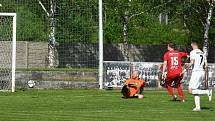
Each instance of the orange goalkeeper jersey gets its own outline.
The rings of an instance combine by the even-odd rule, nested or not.
[[[128,95],[131,97],[136,95],[134,94],[137,94],[140,88],[140,87],[144,86],[145,81],[144,80],[136,79],[130,79],[126,80],[125,84],[128,85],[132,85],[134,86],[129,86],[130,92]]]

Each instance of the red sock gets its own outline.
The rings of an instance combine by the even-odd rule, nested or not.
[[[184,95],[181,87],[179,86],[177,89],[179,95],[182,102],[184,99]]]
[[[167,85],[167,89],[169,93],[171,96],[175,96],[173,88],[171,86]]]

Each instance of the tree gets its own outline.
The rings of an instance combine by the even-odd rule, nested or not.
[[[208,0],[209,8],[206,20],[206,23],[204,25],[204,31],[205,29],[204,36],[204,41],[203,50],[206,55],[207,56],[208,56],[209,42],[209,31],[211,24],[211,20],[213,13],[214,5],[215,1],[213,0]]]
[[[59,43],[94,43],[98,42],[98,4],[96,0],[84,0],[86,1],[80,0],[61,0],[59,3],[59,9],[57,17],[56,15],[57,21],[56,27],[57,29],[57,33],[56,31],[57,38]]]
[[[171,3],[171,1],[169,0],[165,2],[155,1],[141,0],[143,1],[129,0],[112,0],[110,1],[106,1],[105,4],[106,5],[105,12],[105,16],[110,16],[108,15],[112,16],[107,18],[112,18],[116,19],[119,25],[118,24],[117,30],[119,26],[120,27],[123,27],[121,28],[122,32],[123,48],[123,50],[124,60],[129,61],[130,56],[129,53],[129,44],[128,46],[129,40],[129,33],[131,33],[131,29],[130,31],[129,28],[132,27],[128,25],[132,25],[138,29],[140,28],[139,23],[143,23],[144,21],[145,20],[140,20],[144,18],[144,16],[148,16],[148,20],[149,19],[155,18],[151,15],[148,15],[153,11],[155,11],[169,3]],[[109,20],[105,20],[105,23],[113,20],[107,19]],[[114,19],[112,24],[115,25],[116,20],[115,22]],[[114,16],[119,16],[117,17],[112,17]],[[108,29],[111,30],[113,29]]]
[[[36,10],[40,10],[36,8],[39,7],[38,2],[34,0],[27,0],[29,1],[23,0],[16,1],[10,0],[3,0],[2,2],[1,0],[2,7],[0,7],[0,12],[13,12],[17,13],[17,41],[47,41],[48,35],[47,37],[47,32],[48,30],[46,24],[46,20],[45,22],[42,16],[41,18],[41,12],[36,12]],[[32,6],[27,6],[29,5],[34,5]],[[38,6],[35,5],[35,3],[38,5]]]
[[[185,3],[183,8],[185,8],[183,12],[186,28],[191,32],[191,37],[193,33],[195,36],[192,37],[192,38],[200,40],[201,43],[203,43],[203,50],[206,55],[208,55],[209,43],[209,31],[211,27],[211,23],[213,14],[214,4],[214,0],[206,0],[208,1],[202,0],[198,0],[200,1],[184,1],[184,3]]]
[[[48,11],[40,0],[38,0],[38,2],[46,14],[49,22],[50,28],[49,38],[48,51],[48,60],[49,64],[48,67],[56,67],[58,66],[57,55],[56,43],[55,34],[56,34],[55,29],[56,28],[55,25],[55,15],[57,4],[57,0],[50,0],[50,11]]]

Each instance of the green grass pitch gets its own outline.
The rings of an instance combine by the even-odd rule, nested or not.
[[[102,90],[29,90],[25,91],[18,91],[14,93],[10,93],[0,92],[0,121],[215,121],[215,111],[214,98],[212,102],[208,102],[207,96],[202,96],[201,101],[201,105],[203,109],[201,112],[192,112],[193,105],[193,97],[185,92],[186,102],[184,103],[170,101],[170,97],[166,91],[145,91],[144,93],[145,99],[122,99],[119,90],[112,90],[108,91]]]

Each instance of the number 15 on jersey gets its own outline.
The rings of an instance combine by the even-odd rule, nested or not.
[[[178,57],[171,57],[171,65],[173,66],[177,66],[178,64]]]

